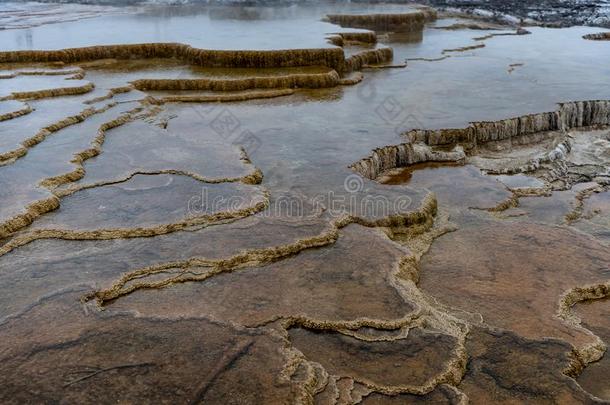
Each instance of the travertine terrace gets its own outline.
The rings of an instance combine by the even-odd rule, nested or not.
[[[610,40],[610,32],[603,32],[599,33],[589,34],[583,36],[584,39],[591,40],[607,41]]]
[[[63,10],[25,4],[14,18],[0,25],[0,129],[0,403],[384,404],[603,403],[610,401],[607,346],[610,342],[610,97],[607,73],[610,49],[597,29],[524,27],[445,13],[420,5],[339,4],[280,7],[207,5],[121,7],[81,6]]]

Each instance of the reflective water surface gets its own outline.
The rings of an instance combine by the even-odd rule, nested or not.
[[[345,55],[392,47],[393,61],[363,63],[358,72],[337,72],[328,66],[264,67],[201,67],[177,58],[110,58],[48,63],[20,62],[0,65],[0,284],[0,398],[1,402],[330,403],[593,403],[609,399],[605,346],[609,341],[606,299],[610,277],[610,169],[610,110],[584,106],[577,115],[583,125],[524,133],[528,122],[543,126],[541,115],[510,123],[504,119],[558,110],[558,102],[608,99],[608,43],[582,39],[595,28],[528,28],[531,34],[480,38],[493,33],[514,33],[514,29],[441,29],[464,20],[440,16],[419,32],[377,33],[377,44],[345,40]],[[0,30],[1,50],[48,50],[95,45],[177,41],[204,50],[334,48],[325,37],[335,32],[366,32],[321,21],[326,14],[413,13],[414,7],[351,4],[343,6],[237,7],[140,7],[50,24]],[[472,138],[439,145],[417,145],[424,157],[410,165],[400,156],[389,159],[394,168],[370,179],[349,168],[369,155],[377,164],[385,146],[407,143],[406,130],[460,129],[476,121],[498,121],[486,142]],[[538,162],[531,166],[489,164],[519,159]],[[437,159],[452,151],[461,159]],[[167,101],[186,96],[189,102]]]

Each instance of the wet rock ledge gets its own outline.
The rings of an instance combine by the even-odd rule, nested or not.
[[[349,167],[366,178],[375,179],[386,171],[411,165],[415,163],[459,161],[466,157],[465,153],[476,152],[477,147],[492,142],[509,140],[541,133],[553,131],[565,132],[574,129],[593,127],[606,127],[610,125],[610,100],[592,100],[584,101],[561,103],[556,111],[526,115],[497,121],[472,122],[467,128],[431,130],[415,129],[403,134],[407,142],[375,149],[370,156],[358,161]],[[570,147],[569,140],[565,140],[546,156],[549,161],[556,160],[569,151]]]

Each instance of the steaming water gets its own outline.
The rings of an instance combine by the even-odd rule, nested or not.
[[[406,12],[413,10],[407,6],[367,6],[361,7],[345,5],[311,7],[291,6],[275,8],[205,7],[192,5],[183,7],[159,6],[140,7],[127,13],[119,13],[113,8],[92,10],[98,17],[56,24],[38,25],[37,16],[32,16],[30,22],[25,15],[18,21],[21,27],[30,23],[33,27],[26,29],[0,31],[0,40],[3,50],[34,49],[54,49],[109,44],[156,42],[179,42],[206,49],[271,49],[316,48],[329,46],[324,39],[325,34],[347,30],[319,20],[329,13]],[[13,28],[18,25],[7,16],[6,22],[0,21],[0,28]],[[57,22],[61,22],[65,15],[57,15]],[[41,6],[33,4],[32,10]],[[75,12],[74,19],[79,18]]]

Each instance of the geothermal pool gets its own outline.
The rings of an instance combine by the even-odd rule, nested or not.
[[[265,404],[288,403],[342,404],[431,403],[603,403],[609,401],[610,285],[610,42],[582,38],[603,31],[595,28],[511,27],[419,6],[349,4],[273,7],[134,6],[120,7],[6,3],[0,35],[0,383],[1,403],[204,403]]]

